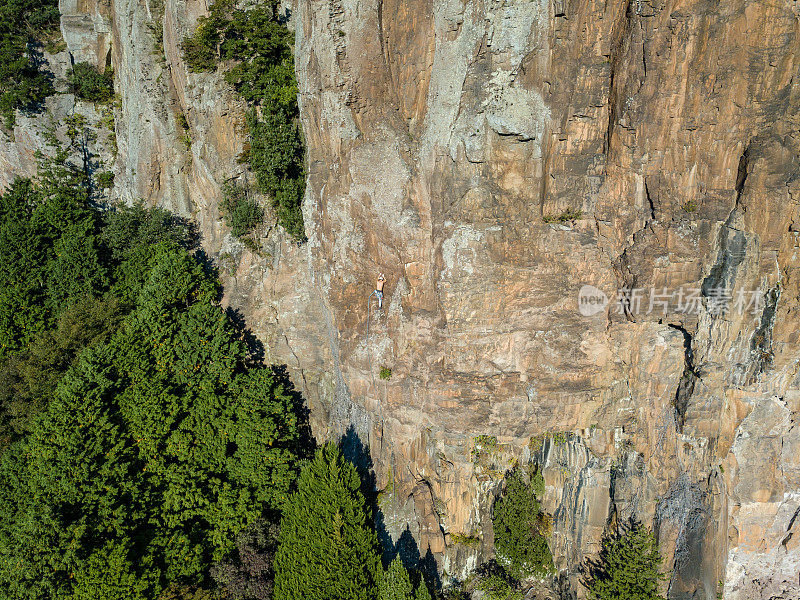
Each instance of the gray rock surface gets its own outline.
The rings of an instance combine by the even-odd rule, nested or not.
[[[119,95],[115,196],[125,203],[144,199],[198,220],[207,252],[221,265],[230,304],[241,309],[268,349],[267,360],[287,364],[311,408],[316,436],[333,440],[351,430],[371,451],[386,535],[396,541],[408,530],[422,555],[431,550],[445,579],[462,576],[492,555],[491,504],[506,470],[532,461],[545,469],[545,506],[554,518],[551,548],[574,592],[584,596],[577,570],[613,524],[632,516],[655,528],[671,577],[663,589],[670,598],[799,599],[800,431],[798,233],[800,193],[798,14],[793,2],[583,2],[504,0],[299,0],[291,7],[309,175],[304,211],[309,242],[298,248],[280,230],[264,227],[260,254],[242,247],[221,222],[218,208],[223,182],[251,177],[235,159],[245,145],[244,108],[218,74],[190,74],[181,60],[180,43],[208,6],[196,0],[114,0],[112,5],[63,3],[62,29],[72,58],[103,63],[109,47]],[[15,173],[28,173],[47,118],[22,117],[13,138],[0,142],[0,174],[5,185]],[[613,301],[591,317],[580,314],[578,294],[583,285],[595,286]],[[643,300],[626,314],[613,309],[618,288],[641,288]],[[367,300],[378,272],[388,275],[385,310],[379,312]],[[667,306],[649,301],[665,288],[684,292]],[[67,95],[48,102],[52,115],[70,112]],[[728,286],[728,311],[716,311],[715,290]],[[483,435],[497,438],[490,452],[477,451]],[[391,380],[378,379],[380,366],[392,368]]]

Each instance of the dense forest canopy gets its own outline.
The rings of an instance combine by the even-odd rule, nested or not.
[[[277,518],[293,483],[300,451],[296,400],[272,369],[253,361],[241,330],[219,304],[220,288],[215,273],[192,252],[193,237],[186,225],[163,211],[137,207],[103,211],[93,207],[79,175],[62,164],[51,165],[41,181],[18,180],[0,199],[0,265],[4,455],[0,473],[0,578],[7,597],[90,597],[100,580],[109,587],[105,597],[154,597],[172,584],[203,585],[211,563],[233,550],[237,533],[260,518]],[[107,564],[115,564],[114,582],[99,572]]]

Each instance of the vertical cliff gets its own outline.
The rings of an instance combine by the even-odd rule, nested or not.
[[[458,0],[300,0],[283,8],[296,30],[296,61],[309,173],[304,212],[309,242],[297,247],[279,229],[264,227],[256,254],[232,237],[218,215],[221,185],[251,177],[237,159],[245,144],[244,108],[218,74],[189,74],[179,44],[209,6],[198,0],[114,0],[108,3],[62,3],[62,30],[69,50],[51,61],[63,70],[70,60],[113,66],[120,102],[115,110],[117,155],[105,157],[115,174],[114,199],[159,204],[198,221],[207,253],[221,265],[230,304],[242,311],[267,348],[267,360],[286,363],[310,404],[316,435],[333,439],[352,429],[371,451],[386,532],[395,540],[408,528],[422,551],[434,554],[444,577],[461,577],[492,553],[490,505],[506,470],[519,462],[542,465],[554,525],[550,543],[558,565],[579,595],[578,569],[612,523],[632,517],[654,527],[673,576],[665,588],[670,598],[799,598],[800,386],[798,375],[800,183],[799,10],[793,2]],[[42,116],[21,121],[0,149],[4,183],[15,173],[29,173]],[[385,306],[381,312],[368,299],[378,272],[388,275]],[[584,287],[609,305],[581,311],[578,297]],[[52,114],[74,110],[66,93],[47,102]],[[615,299],[622,288],[632,289],[620,311]],[[393,369],[389,380],[377,377],[381,365]]]
[[[297,63],[309,150],[310,184],[306,204],[310,255],[341,383],[327,411],[337,419],[352,417],[370,443],[381,484],[393,490],[384,506],[399,534],[405,517],[450,574],[459,574],[469,555],[491,551],[484,497],[513,459],[544,463],[549,502],[556,519],[552,542],[563,567],[572,569],[597,546],[608,520],[634,517],[655,526],[673,575],[669,597],[797,597],[799,553],[793,538],[799,501],[797,452],[796,233],[798,181],[797,11],[791,3],[445,1],[441,2],[333,1],[297,4]],[[613,300],[608,309],[584,317],[577,308],[582,286],[591,284]],[[389,275],[386,311],[378,313],[365,301],[378,271]],[[554,432],[575,433],[564,448],[530,451],[531,439]],[[488,464],[474,458],[477,436],[496,436]],[[639,288],[621,315],[613,307],[618,288]],[[482,549],[459,548],[454,533],[482,535]],[[380,364],[392,367],[391,381],[375,379]]]

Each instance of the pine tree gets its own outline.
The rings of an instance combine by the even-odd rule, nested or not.
[[[421,576],[420,581],[414,596],[415,600],[432,600],[431,595],[424,579]]]
[[[329,444],[318,450],[313,459],[301,472],[297,490],[292,496],[284,511],[275,563],[275,600],[374,600],[377,596],[377,585],[380,574],[380,563],[377,538],[360,488],[361,482],[354,466],[345,459],[337,447]]]
[[[390,564],[383,576],[380,583],[379,590],[379,596],[380,600],[411,600],[414,598],[412,585],[407,571],[398,554]]]
[[[664,577],[660,572],[661,557],[658,551],[654,535],[640,524],[633,523],[622,535],[605,540],[600,555],[598,565],[592,569],[587,585],[590,597],[594,600],[664,600],[658,591],[659,583]]]
[[[155,244],[141,284],[140,300],[107,342],[84,350],[61,379],[45,410],[32,421],[31,433],[0,456],[0,600],[23,598],[154,598],[165,587],[202,585],[209,565],[235,547],[236,534],[257,518],[277,513],[286,501],[296,474],[298,431],[293,399],[271,368],[247,364],[247,353],[236,326],[215,302],[218,285],[184,250],[171,243]]]
[[[541,575],[553,571],[553,562],[546,538],[548,517],[543,513],[539,499],[545,489],[541,473],[535,472],[528,482],[521,472],[515,470],[509,477],[505,490],[494,506],[493,525],[498,562],[516,579],[521,579],[534,574]]]

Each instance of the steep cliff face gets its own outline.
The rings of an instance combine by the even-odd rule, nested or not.
[[[796,376],[798,138],[797,13],[793,3],[617,2],[442,1],[384,2],[300,2],[297,8],[298,64],[309,153],[310,183],[306,206],[310,253],[321,301],[326,307],[340,385],[330,411],[362,416],[381,484],[391,481],[395,510],[415,517],[423,545],[442,555],[444,569],[455,575],[466,562],[450,534],[479,533],[488,542],[484,495],[512,458],[544,463],[550,506],[557,517],[552,540],[564,567],[573,567],[596,548],[608,519],[634,517],[655,525],[662,549],[676,573],[669,585],[670,597],[730,598],[797,597],[798,446]],[[612,298],[611,307],[587,318],[578,311],[579,290],[590,284]],[[529,453],[531,437],[561,431],[577,433],[567,449]],[[378,271],[388,274],[387,308],[378,313],[365,300]],[[494,464],[485,466],[473,452],[478,436],[497,436]],[[617,289],[639,287],[623,315],[612,309]],[[385,364],[393,369],[391,381],[376,380],[377,367]],[[722,291],[732,297],[727,311],[719,310]]]
[[[396,541],[406,529],[437,558],[444,577],[459,577],[492,554],[490,504],[507,468],[532,461],[544,469],[547,509],[555,516],[550,546],[572,589],[583,595],[577,573],[582,560],[596,552],[609,523],[633,517],[654,527],[673,577],[665,586],[670,598],[800,598],[800,429],[798,232],[800,220],[798,17],[796,2],[586,2],[511,0],[302,0],[285,7],[297,32],[296,51],[309,174],[304,213],[309,241],[299,248],[275,228],[263,231],[260,255],[243,248],[218,219],[221,184],[250,176],[236,159],[245,142],[244,109],[218,75],[188,73],[178,45],[208,5],[193,0],[113,0],[112,4],[64,3],[62,26],[72,59],[113,65],[121,101],[116,113],[115,197],[126,202],[144,199],[197,219],[208,253],[220,263],[232,305],[242,310],[267,347],[267,359],[288,365],[311,407],[316,435],[334,439],[351,429],[371,451],[386,533]],[[22,120],[14,139],[2,145],[3,179],[29,168],[30,141]],[[368,298],[379,271],[389,278],[382,312]],[[632,289],[620,311],[615,300],[620,288]],[[595,312],[583,298],[610,299]],[[389,380],[377,377],[381,365],[393,369]]]

